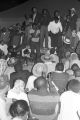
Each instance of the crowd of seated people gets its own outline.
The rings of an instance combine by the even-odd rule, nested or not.
[[[70,9],[65,16],[61,16],[60,12],[59,10],[55,10],[52,16],[47,9],[42,9],[41,14],[36,7],[32,7],[30,15],[25,15],[25,21],[21,24],[18,23],[7,28],[4,27],[0,29],[0,120],[80,120],[80,19],[75,9],[75,8]]]

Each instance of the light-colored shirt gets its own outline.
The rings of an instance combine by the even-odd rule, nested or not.
[[[60,32],[58,31],[62,32],[62,26],[60,21],[57,22],[59,23],[55,23],[55,21],[53,21],[49,23],[48,27],[48,31],[50,31],[54,34],[56,34]]]
[[[6,101],[0,97],[0,120],[10,120],[9,116],[7,116],[6,105]]]
[[[10,81],[10,74],[14,72],[15,72],[15,71],[14,67],[7,67],[6,71],[5,72],[6,76],[7,74]]]
[[[54,62],[55,63],[49,62],[45,62],[45,64],[46,64],[48,69],[47,74],[51,72],[54,72],[55,71],[56,63]]]
[[[6,56],[8,53],[8,48],[7,44],[1,45],[3,44],[0,44],[0,48]]]
[[[32,91],[30,90],[34,89],[34,82],[37,77],[33,75],[29,77],[27,82],[26,87],[28,90],[28,91]]]
[[[18,93],[16,92],[12,89],[8,91],[7,98],[19,100],[24,100],[29,104],[28,98],[26,93],[22,92]]]
[[[58,117],[58,120],[79,120],[77,113],[77,111],[80,116],[80,95],[71,91],[66,91],[68,92],[65,92],[61,95],[60,100],[61,104],[60,113]]]

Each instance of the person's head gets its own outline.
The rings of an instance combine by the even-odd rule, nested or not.
[[[69,12],[71,16],[75,14],[76,12],[75,8],[71,8],[69,11]]]
[[[71,70],[75,71],[74,72],[79,69],[79,66],[75,63],[71,66]]]
[[[31,9],[33,14],[36,13],[37,13],[37,8],[36,7],[32,7],[32,9]]]
[[[45,15],[49,14],[48,9],[42,9],[42,14]]]
[[[59,20],[56,16],[54,19],[55,23],[58,23]]]
[[[60,13],[59,10],[55,10],[54,13],[54,17],[60,18],[58,17],[60,17]]]
[[[9,110],[10,114],[13,118],[17,117],[22,118],[24,118],[26,114],[26,119],[29,112],[29,107],[26,101],[22,100],[18,100],[14,102],[13,102],[10,107]]]
[[[34,82],[34,87],[38,89],[36,90],[46,89],[47,87],[47,81],[44,77],[40,76],[42,77],[38,77]]]
[[[79,93],[80,89],[80,82],[77,80],[74,79],[70,80],[67,86],[67,89],[72,91],[76,93]]]
[[[78,69],[74,72],[75,77],[80,77],[80,68]]]
[[[58,71],[63,71],[64,69],[64,64],[62,63],[57,63],[55,68],[57,72]]]
[[[2,39],[1,44],[2,45],[4,45],[4,41]]]

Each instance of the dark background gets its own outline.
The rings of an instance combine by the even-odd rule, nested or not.
[[[67,12],[69,9],[74,7],[75,8],[76,8],[78,14],[79,14],[80,8],[80,0],[0,0],[0,25],[4,26],[2,25],[4,25],[8,26],[16,22],[22,21],[24,20],[24,16],[25,12],[27,14],[29,14],[32,7],[35,6],[39,9],[40,12],[42,10],[40,9],[47,8],[50,12],[52,15],[55,9],[56,9],[60,10],[62,15],[66,13],[67,13]]]

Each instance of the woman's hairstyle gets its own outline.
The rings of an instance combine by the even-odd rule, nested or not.
[[[26,101],[22,100],[19,100],[15,101],[15,102],[11,104],[9,111],[12,117],[23,116],[27,113],[25,112],[29,112],[29,107]]]

